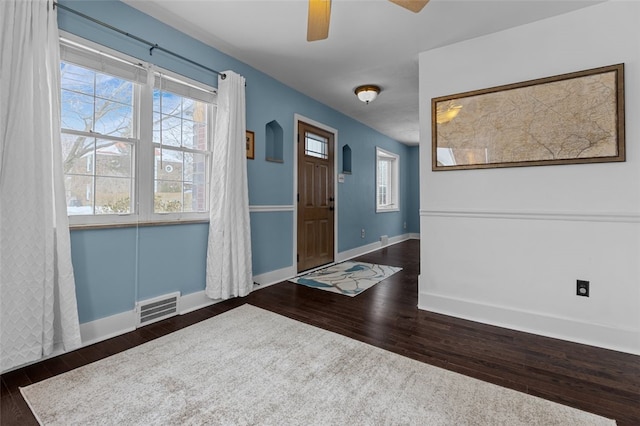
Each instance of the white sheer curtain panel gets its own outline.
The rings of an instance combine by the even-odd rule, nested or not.
[[[0,5],[0,266],[0,372],[39,359],[59,348],[68,351],[81,346],[64,187],[60,139],[60,78],[59,41],[56,15],[52,3],[45,0],[1,0]]]
[[[213,299],[226,299],[237,296],[243,297],[249,294],[253,287],[247,175],[246,142],[245,78],[233,72],[225,71],[226,79],[219,78],[217,115],[211,166],[210,219],[207,254],[206,291],[207,296]]]

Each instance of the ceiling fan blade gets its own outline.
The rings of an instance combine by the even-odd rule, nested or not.
[[[388,0],[415,13],[419,12],[425,7],[429,0]]]
[[[309,0],[308,17],[307,41],[315,41],[325,39],[328,37],[329,26],[330,22],[331,0]]]

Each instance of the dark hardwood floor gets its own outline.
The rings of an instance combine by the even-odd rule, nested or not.
[[[423,311],[417,309],[417,278],[419,271],[419,240],[409,240],[357,258],[363,261],[404,267],[402,271],[354,298],[344,296],[285,282],[256,291],[245,298],[227,301],[181,316],[174,317],[139,329],[133,332],[2,375],[1,387],[0,423],[4,425],[24,425],[37,424],[21,395],[18,388],[47,378],[125,350],[247,303],[386,349],[417,360],[486,381],[614,419],[621,425],[640,425],[640,356],[636,356],[510,330]]]

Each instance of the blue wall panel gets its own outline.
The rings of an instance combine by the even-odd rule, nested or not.
[[[293,257],[292,240],[293,242],[293,212],[289,211],[284,211],[280,212],[252,212],[250,217],[251,223],[251,239],[252,247],[264,247],[265,249],[259,253],[253,253],[253,274],[257,275],[291,266]]]
[[[206,252],[208,233],[208,224],[182,224],[177,226],[139,227],[139,269],[138,300],[143,300],[172,292],[179,291],[183,294],[204,290],[205,283]]]
[[[72,259],[74,268],[79,317],[81,323],[90,321],[130,310],[134,308],[136,297],[136,265],[137,237],[135,228],[119,228],[115,229],[84,230],[71,232]]]
[[[406,174],[407,178],[406,189],[406,205],[407,231],[411,233],[420,233],[419,212],[420,207],[419,168],[419,146],[412,146],[407,149],[407,162]]]

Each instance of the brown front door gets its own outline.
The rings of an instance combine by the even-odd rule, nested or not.
[[[302,122],[298,123],[298,202],[297,225],[297,271],[299,272],[329,263],[334,262],[334,207],[335,203],[334,184],[334,134]]]

